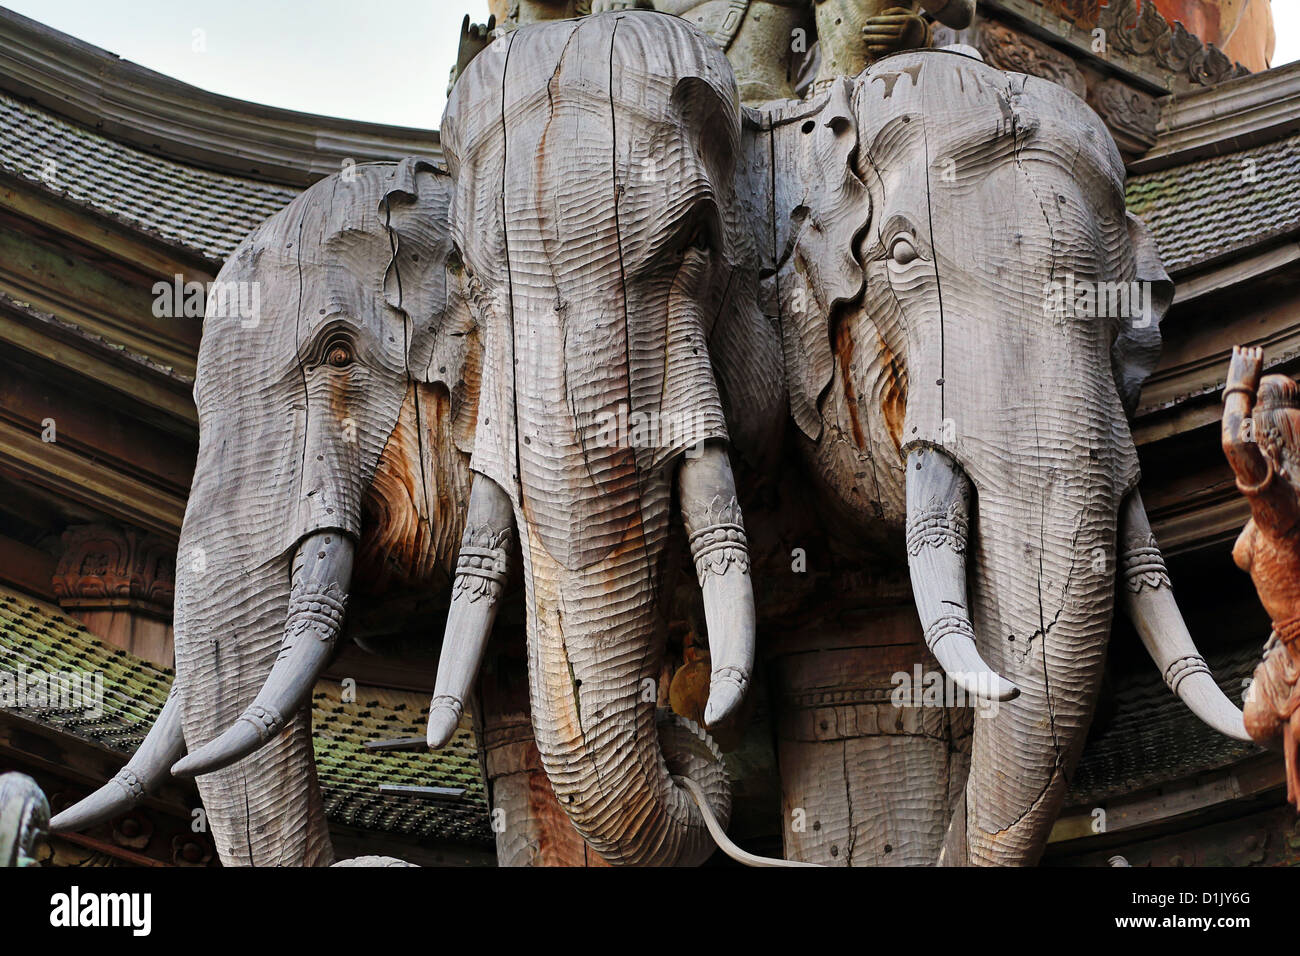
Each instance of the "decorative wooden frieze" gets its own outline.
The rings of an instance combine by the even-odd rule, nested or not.
[[[1009,15],[1045,40],[1070,46],[1078,62],[1101,61],[1128,74],[1133,79],[1174,93],[1213,84],[1249,73],[1243,66],[1233,63],[1215,44],[1202,41],[1179,23],[1170,24],[1150,0],[1110,0],[1105,7],[1092,0],[982,0],[980,9],[995,19]]]
[[[1163,68],[1194,84],[1210,86],[1236,75],[1245,75],[1249,72],[1239,65],[1234,65],[1225,54],[1212,43],[1207,44],[1186,29],[1181,22],[1169,23],[1150,0],[1115,0],[1103,10],[1099,25],[1108,32],[1108,41],[1124,52],[1139,56],[1151,56]]]
[[[1117,79],[1107,78],[1095,84],[1087,97],[1089,103],[1105,121],[1123,152],[1144,152],[1156,143],[1160,115],[1160,106],[1155,98]]]
[[[1043,77],[1065,87],[1081,97],[1086,96],[1086,83],[1082,74],[1071,58],[1001,22],[986,20],[979,27],[975,45],[987,63],[1000,69]]]
[[[123,609],[141,611],[165,618],[171,617],[175,576],[175,554],[173,546],[159,537],[136,530],[102,525],[83,525],[69,528],[63,535],[64,553],[56,568],[52,587],[62,607],[88,610]]]

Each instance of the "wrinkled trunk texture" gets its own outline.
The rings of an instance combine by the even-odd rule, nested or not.
[[[1071,422],[1063,417],[1054,421],[1060,432],[1040,435],[1040,448],[1063,450],[1051,454],[1063,467],[1052,468],[1040,457],[1004,471],[1009,486],[987,491],[979,489],[971,550],[971,602],[979,649],[993,670],[1020,688],[1020,697],[997,705],[996,715],[975,718],[972,766],[964,810],[954,822],[943,860],[948,865],[1030,865],[1037,862],[1059,810],[1086,737],[1101,680],[1112,619],[1117,502],[1112,500],[1109,477],[1074,462],[1088,462],[1089,449],[1069,434]],[[957,845],[964,829],[965,845]]]
[[[604,867],[610,865],[583,840],[560,805],[543,768],[533,732],[526,665],[522,647],[517,659],[513,649],[498,649],[480,677],[475,729],[482,746],[490,806],[503,824],[495,827],[497,862],[501,867],[563,866],[568,867]]]
[[[263,498],[253,477],[266,467],[264,458],[248,467],[197,473],[179,548],[175,610],[176,676],[184,695],[184,736],[191,753],[233,725],[259,692],[280,650],[288,608],[292,549],[279,551],[276,539],[284,507]],[[234,766],[196,778],[213,841],[224,865],[327,865],[334,860],[314,763],[309,709],[289,718],[289,729]],[[236,499],[246,494],[247,506],[232,510],[215,503],[209,490],[215,485]],[[259,451],[230,449],[232,458],[258,458]],[[231,476],[247,474],[248,481]]]
[[[442,139],[456,187],[452,219],[484,337],[484,377],[472,459],[476,478],[494,481],[512,500],[527,586],[531,712],[539,755],[560,805],[589,844],[610,862],[642,865],[699,863],[712,849],[701,812],[671,774],[685,774],[700,783],[719,818],[728,816],[729,800],[719,756],[701,731],[656,724],[656,700],[663,646],[661,569],[678,454],[705,441],[727,442],[727,430],[709,353],[709,339],[737,264],[731,189],[737,136],[734,79],[717,45],[677,18],[644,11],[583,18],[516,32],[476,56],[449,100]],[[635,439],[625,432],[631,415],[655,416],[650,435]]]
[[[622,490],[602,497],[601,508],[590,516],[594,528],[624,528],[610,540],[610,552],[569,569],[563,565],[530,533],[523,547],[529,618],[530,702],[538,751],[559,802],[588,843],[611,862],[630,865],[692,865],[703,861],[713,849],[691,796],[673,782],[660,747],[655,715],[664,636],[658,605],[661,583],[660,564],[667,532],[671,485],[662,473],[647,480],[638,497],[635,481],[622,482]],[[526,502],[545,492],[552,473],[532,474],[526,466],[522,478]]]

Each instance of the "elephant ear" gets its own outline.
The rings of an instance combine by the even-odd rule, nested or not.
[[[1142,387],[1158,363],[1162,345],[1160,325],[1172,302],[1175,286],[1163,266],[1156,244],[1144,222],[1129,212],[1127,216],[1128,233],[1136,264],[1135,280],[1151,290],[1151,314],[1123,321],[1111,349],[1113,374],[1123,407],[1130,419],[1135,415]]]
[[[837,77],[815,115],[802,114],[785,123],[774,119],[774,169],[794,172],[776,179],[776,209],[789,211],[785,239],[777,266],[777,291],[792,418],[809,439],[818,439],[822,426],[819,403],[833,376],[834,358],[830,342],[835,309],[861,295],[865,272],[855,252],[856,240],[870,222],[870,192],[856,173],[857,129],[852,101],[852,80]]]
[[[408,158],[397,164],[383,196],[381,212],[386,218],[392,252],[383,279],[383,294],[390,305],[404,312],[410,321],[407,357],[409,373],[416,382],[443,384],[452,396],[455,413],[454,435],[457,447],[466,452],[472,451],[479,371],[477,326],[463,292],[463,269],[451,238],[450,208],[453,185],[449,174],[423,159]]]

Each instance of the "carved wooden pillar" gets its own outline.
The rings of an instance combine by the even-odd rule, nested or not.
[[[500,866],[609,866],[601,856],[586,845],[561,807],[544,772],[532,730],[526,668],[523,659],[499,655],[486,662],[479,684],[478,706],[474,708],[475,730],[484,754],[486,782]]]
[[[99,525],[82,525],[68,528],[63,535],[64,550],[55,572],[52,585],[59,603],[99,638],[144,659],[168,668],[173,664],[173,635],[171,622],[174,593],[175,547],[158,537],[133,529]]]
[[[949,819],[963,791],[970,759],[971,710],[944,706],[942,671],[925,647],[914,607],[902,605],[865,612],[854,622],[821,622],[787,638],[772,663],[782,800],[784,857],[831,866],[875,866],[934,865],[942,848]]]

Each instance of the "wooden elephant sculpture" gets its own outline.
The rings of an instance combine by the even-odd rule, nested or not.
[[[1252,516],[1233,548],[1233,560],[1251,576],[1261,601],[1274,626],[1257,669],[1244,708],[1246,730],[1257,743],[1272,745],[1280,741],[1285,757],[1288,799],[1300,809],[1300,649],[1296,645],[1300,632],[1300,385],[1286,375],[1262,375],[1263,349],[1235,347],[1225,387],[1222,438],[1223,450],[1236,476],[1237,487],[1250,503]]]
[[[1220,692],[1182,622],[1138,493],[1138,460],[1126,417],[1159,354],[1159,323],[1173,290],[1143,225],[1124,210],[1124,165],[1103,122],[1081,99],[1045,79],[1003,72],[956,51],[926,50],[892,56],[804,101],[771,105],[751,118],[747,169],[754,208],[776,210],[763,260],[783,337],[791,414],[812,481],[842,535],[857,538],[862,562],[905,564],[924,645],[911,660],[935,660],[968,698],[997,704],[977,713],[971,743],[961,742],[959,722],[917,728],[886,746],[876,739],[887,705],[864,706],[848,730],[822,727],[830,748],[791,747],[782,769],[785,803],[822,823],[815,833],[787,833],[787,853],[828,863],[1030,864],[1041,855],[1093,717],[1117,595],[1170,686],[1202,719],[1230,736],[1244,737],[1240,711]],[[843,787],[825,785],[826,763],[845,765]],[[845,700],[866,702],[868,688],[844,683]]]
[[[338,641],[350,595],[392,587],[448,589],[465,519],[478,357],[477,336],[454,278],[448,222],[450,182],[445,173],[414,159],[398,163],[359,165],[316,183],[250,235],[223,266],[214,288],[257,283],[259,314],[231,314],[210,296],[194,387],[200,425],[199,452],[179,546],[174,614],[176,678],[160,717],[135,755],[112,781],[53,820],[55,830],[79,830],[126,811],[173,772],[196,780],[216,847],[224,865],[325,865],[334,860],[314,766],[308,696]]]
[[[783,747],[781,770],[786,809],[817,820],[816,839],[787,834],[787,857],[826,863],[1032,864],[1041,854],[1093,715],[1117,595],[1172,689],[1214,728],[1244,739],[1241,712],[1220,692],[1184,625],[1137,492],[1137,457],[1125,414],[1159,355],[1159,322],[1173,291],[1144,227],[1123,208],[1124,167],[1103,122],[1078,98],[1045,80],[1005,73],[957,52],[923,51],[892,57],[808,100],[738,112],[735,78],[714,44],[676,19],[634,10],[516,31],[480,54],[454,91],[442,132],[456,191],[451,220],[485,342],[484,382],[474,454],[475,498],[490,498],[495,539],[520,541],[528,590],[529,693],[537,745],[560,804],[583,837],[610,861],[660,864],[696,860],[710,848],[654,728],[654,697],[635,690],[658,679],[663,650],[652,620],[665,611],[662,571],[675,491],[704,590],[712,671],[706,725],[734,710],[754,653],[752,602],[733,462],[771,466],[789,411],[812,484],[842,535],[858,536],[862,563],[907,568],[919,628],[909,661],[936,661],[965,693],[998,704],[975,722],[967,758],[956,758],[959,719],[851,751],[849,736],[875,737],[889,700],[850,734],[821,725],[836,746],[810,760]],[[490,618],[467,597],[462,616],[452,609],[429,742],[444,740],[479,664]],[[601,435],[620,407],[659,422],[687,420],[689,427],[638,444]],[[719,546],[736,565],[699,566]]]
[[[746,519],[754,477],[785,481],[789,440],[803,458],[785,492],[817,503],[854,561],[911,578],[909,598],[887,621],[900,632],[851,659],[873,672],[936,662],[963,691],[998,704],[969,731],[969,708],[942,705],[882,742],[890,702],[871,687],[815,688],[806,696],[831,702],[780,755],[785,806],[826,825],[786,835],[786,855],[804,863],[1033,863],[1042,851],[1093,714],[1117,591],[1170,686],[1210,725],[1244,738],[1241,713],[1220,693],[1182,623],[1137,491],[1137,459],[1125,413],[1155,361],[1169,284],[1143,227],[1123,210],[1123,165],[1101,120],[1063,88],[942,50],[900,54],[826,86],[813,99],[746,111],[723,50],[683,19],[643,10],[532,25],[502,36],[468,62],[441,125],[450,176],[417,161],[362,167],[316,184],[242,244],[217,281],[260,281],[272,314],[240,321],[209,311],[199,358],[200,453],[177,560],[177,681],[157,725],[119,777],[53,822],[77,828],[126,810],[169,772],[196,775],[223,862],[324,864],[333,859],[312,762],[307,696],[340,634],[348,593],[401,585],[451,593],[427,742],[445,744],[472,693],[510,574],[522,573],[531,731],[550,791],[520,812],[565,820],[608,862],[688,865],[708,857],[731,802],[721,756],[704,728],[657,712],[673,566],[689,554],[710,649],[706,725],[734,720],[754,676],[760,613]],[[815,661],[801,633],[770,636]],[[1125,311],[1097,304],[1124,291]]]
[[[504,36],[475,58],[452,92],[441,135],[455,187],[452,223],[483,340],[483,378],[472,462],[471,526],[484,528],[482,539],[462,552],[430,719],[429,744],[446,743],[473,684],[492,626],[492,599],[483,600],[482,566],[506,567],[518,542],[526,591],[529,694],[535,743],[557,799],[582,837],[611,863],[698,864],[715,849],[698,805],[678,777],[700,785],[714,815],[725,822],[730,803],[720,756],[700,728],[686,722],[656,722],[657,685],[663,655],[664,571],[674,498],[686,533],[708,622],[712,672],[706,721],[724,720],[737,708],[748,686],[754,659],[755,624],[748,547],[730,457],[750,436],[729,431],[723,398],[746,396],[763,428],[780,429],[780,376],[762,383],[746,379],[745,351],[765,348],[768,366],[779,356],[775,334],[757,308],[745,220],[734,192],[740,128],[734,77],[721,51],[684,21],[648,12],[545,23]]]

